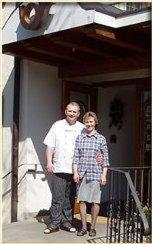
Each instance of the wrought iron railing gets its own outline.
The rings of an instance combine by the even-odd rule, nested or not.
[[[109,168],[108,181],[109,183],[107,187],[106,191],[108,195],[107,220],[107,233],[105,233],[105,236],[96,237],[88,240],[88,242],[99,242],[114,243],[118,243],[122,242],[127,243],[141,243],[147,241],[148,237],[150,243],[151,209],[151,170],[148,166],[143,168],[125,168],[121,169],[115,168]]]

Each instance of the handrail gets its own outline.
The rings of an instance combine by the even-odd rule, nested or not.
[[[135,166],[131,167],[126,167],[120,166],[122,167],[117,166],[115,167],[109,167],[109,169],[148,169],[152,168],[148,166],[140,167],[133,167]]]
[[[136,192],[134,185],[130,176],[129,172],[125,172],[125,171],[113,168],[110,168],[110,170],[114,170],[112,171],[123,173],[126,177],[127,181],[131,191],[131,193],[134,199],[139,212],[143,223],[144,229],[144,234],[145,236],[150,234],[151,230],[150,232],[150,227],[145,214],[143,210],[142,205]],[[143,169],[144,167],[136,167],[137,168],[141,168]],[[144,168],[149,168],[151,167],[146,167]]]
[[[40,164],[34,164],[36,163],[27,164],[23,163],[23,164],[18,165],[18,168],[22,166],[23,166],[27,165],[25,166],[30,165],[36,165],[34,166],[38,165],[43,166]],[[12,173],[12,170],[6,174],[2,177],[2,180],[8,176],[8,175]],[[27,171],[28,173],[29,168]]]
[[[2,177],[2,180],[8,176],[8,175],[12,173],[12,169],[11,171],[7,173],[7,174]]]
[[[129,186],[131,190],[132,196],[133,196],[135,201],[140,214],[140,216],[142,220],[144,227],[144,235],[149,235],[150,233],[150,229],[149,224],[147,220],[146,216],[143,210],[141,203],[137,194],[135,190],[135,188],[132,181],[129,173],[127,172],[125,172],[125,175],[127,179]]]

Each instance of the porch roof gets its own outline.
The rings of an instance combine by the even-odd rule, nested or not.
[[[118,28],[131,25],[145,22],[150,20],[150,10],[149,8],[144,11],[135,12],[124,11],[108,4],[96,3],[56,3],[52,4],[50,3],[51,7],[50,7],[48,19],[47,24],[43,26],[38,30],[27,30],[21,25],[20,21],[19,8],[17,8],[4,25],[2,34],[3,44],[6,44],[23,40],[33,37],[54,33],[69,29],[71,29],[82,26],[86,26],[90,24],[98,24],[114,28]],[[22,3],[26,6],[28,4]]]
[[[59,67],[59,73],[61,77],[79,76],[84,75],[123,71],[150,67],[150,11],[148,10],[123,16],[124,12],[114,7],[99,3],[94,5],[92,5],[81,3],[51,3],[47,23],[40,28],[35,30],[25,29],[20,22],[19,8],[17,8],[4,25],[2,34],[3,44],[3,53],[10,54],[35,61],[57,66]]]

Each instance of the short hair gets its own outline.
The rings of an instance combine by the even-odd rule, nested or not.
[[[98,120],[97,116],[94,112],[90,111],[89,111],[86,113],[85,114],[83,117],[83,122],[84,124],[86,120],[90,118],[88,117],[93,117],[95,121],[96,124],[98,124]]]
[[[78,107],[78,108],[80,112],[80,107],[78,103],[73,101],[71,102],[68,104],[67,103],[66,110],[69,105],[70,105]]]

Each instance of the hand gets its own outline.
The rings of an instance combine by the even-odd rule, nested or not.
[[[79,183],[79,177],[78,173],[76,173],[73,175],[73,179],[75,183]]]
[[[105,155],[102,154],[98,155],[97,159],[96,160],[96,161],[98,165],[102,165],[104,160],[104,156]]]
[[[46,167],[46,171],[49,172],[53,172],[54,171],[54,167],[53,163],[47,163]]]
[[[107,181],[105,176],[103,175],[102,174],[100,182],[102,186],[106,185]]]

